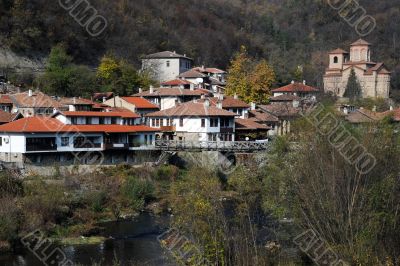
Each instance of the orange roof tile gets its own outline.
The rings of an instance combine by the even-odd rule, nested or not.
[[[66,111],[61,113],[65,115],[65,116],[72,117],[113,117],[132,118],[140,118],[140,115],[137,114],[129,111],[117,111],[105,112],[85,111]]]
[[[141,125],[137,126],[119,125],[67,125],[54,118],[38,117],[29,117],[27,118],[20,119],[13,122],[2,125],[0,125],[0,132],[21,133],[60,133],[69,132],[73,133],[77,132],[86,133],[123,133],[146,132],[156,132],[156,130],[147,126]]]
[[[122,97],[122,99],[131,104],[135,105],[136,108],[141,109],[159,109],[159,107],[158,106],[143,98],[139,97]]]
[[[175,107],[157,112],[152,113],[145,115],[148,117],[180,117],[187,116],[194,117],[198,116],[201,117],[222,116],[233,117],[237,114],[212,106],[205,107],[205,104],[201,103],[188,102],[188,103],[181,104]]]
[[[272,92],[276,93],[283,92],[319,92],[319,90],[313,87],[306,85],[302,83],[293,83],[277,89],[272,90]]]
[[[172,80],[161,83],[161,85],[166,86],[172,86],[189,85],[193,83],[187,80],[181,79],[174,79],[176,80]]]

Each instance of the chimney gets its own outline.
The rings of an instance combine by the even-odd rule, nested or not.
[[[150,85],[150,94],[153,94],[154,92],[154,86],[152,85]]]
[[[251,104],[251,109],[252,111],[256,110],[256,105],[253,101]]]
[[[76,102],[76,97],[73,97],[73,103],[75,106]]]
[[[206,99],[206,97],[203,93],[201,96],[201,99]]]
[[[103,97],[103,103],[107,101],[107,98],[105,97]]]
[[[346,107],[344,107],[343,112],[346,116],[347,115],[349,114],[348,108]]]
[[[218,101],[217,104],[217,108],[219,109],[223,109],[223,107],[222,102]]]
[[[31,97],[33,96],[33,92],[32,89],[29,89],[28,92],[28,96]]]
[[[218,97],[219,100],[222,101],[224,100],[224,95],[222,94],[221,93]]]
[[[204,102],[204,106],[208,108],[209,106],[210,108],[210,103],[209,99],[206,99]]]
[[[192,83],[190,85],[190,89],[192,92],[195,88],[195,85],[196,84]]]
[[[292,79],[291,84],[294,84],[296,82],[293,80]]]
[[[394,110],[393,106],[390,106],[390,111],[393,111]]]
[[[180,85],[179,88],[181,89],[185,89],[184,85]]]
[[[292,102],[293,108],[298,108],[300,104],[300,102],[296,100],[295,100]]]
[[[303,80],[303,85],[306,85],[306,80]]]
[[[143,89],[141,88],[139,88],[139,93],[142,93],[143,91]]]
[[[237,100],[238,99],[238,95],[235,93],[234,95],[234,99]]]
[[[377,106],[373,106],[373,107],[372,111],[375,112],[377,111]]]

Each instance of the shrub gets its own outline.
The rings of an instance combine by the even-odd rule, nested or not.
[[[157,179],[160,180],[168,180],[172,181],[176,180],[177,177],[179,173],[179,169],[176,166],[172,165],[163,165],[157,169],[156,176]]]
[[[0,197],[2,197],[6,195],[13,196],[17,196],[23,194],[23,186],[22,181],[12,177],[9,173],[5,172],[1,172],[3,173],[0,173]]]
[[[9,241],[13,240],[17,238],[21,220],[21,214],[19,210],[15,206],[15,199],[8,197],[0,198],[0,240]]]
[[[139,210],[143,208],[145,203],[152,199],[154,195],[154,191],[155,189],[153,184],[149,181],[140,179],[134,176],[129,176],[126,181],[123,187],[123,192],[125,197],[129,200],[131,205],[135,210]]]

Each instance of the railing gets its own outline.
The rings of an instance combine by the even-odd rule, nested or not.
[[[28,152],[45,151],[56,151],[57,149],[57,145],[43,144],[27,144],[26,147],[26,151]]]
[[[74,144],[74,148],[81,149],[88,149],[101,148],[101,143],[89,143],[91,142],[88,143]]]
[[[226,141],[184,141],[162,140],[157,140],[155,143],[156,149],[164,151],[221,151],[230,152],[228,151],[237,152],[246,152],[265,151],[269,149],[271,143],[265,142],[260,142],[240,141],[236,142]]]

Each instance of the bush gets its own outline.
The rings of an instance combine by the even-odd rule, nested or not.
[[[172,181],[176,180],[177,177],[179,173],[179,169],[176,166],[172,165],[163,165],[157,169],[156,176],[157,179],[160,180],[168,180]]]
[[[11,241],[17,239],[21,220],[21,214],[19,210],[15,206],[15,199],[8,197],[4,197],[0,199],[0,240],[5,241]]]
[[[135,210],[139,210],[143,208],[145,203],[152,199],[154,196],[154,192],[155,188],[151,181],[140,179],[134,176],[129,176],[126,181],[123,187],[123,192],[125,197],[129,200],[131,205]]]
[[[23,193],[23,186],[22,181],[12,177],[9,173],[5,172],[4,174],[4,172],[0,174],[0,197],[7,196],[5,195],[14,196],[22,195]]]
[[[107,194],[103,191],[90,191],[86,196],[85,201],[90,208],[95,212],[101,212],[104,210],[104,206],[107,200]]]

